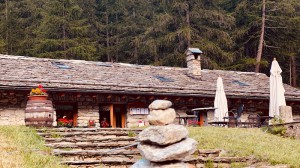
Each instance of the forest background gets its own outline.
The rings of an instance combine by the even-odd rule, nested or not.
[[[202,68],[211,69],[220,69],[244,71],[255,71],[270,74],[270,64],[275,56],[283,70],[282,75],[285,83],[295,86],[300,83],[300,77],[297,78],[300,66],[300,0],[294,0],[155,0],[0,0],[0,53],[4,54],[67,59],[76,59],[100,61],[126,62],[137,64],[144,64],[186,67],[184,51],[189,47],[199,48],[205,53],[201,56]]]

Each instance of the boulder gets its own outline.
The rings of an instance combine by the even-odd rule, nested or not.
[[[143,159],[141,159],[139,160],[129,168],[189,168],[189,164],[183,162],[167,163],[163,164],[159,163],[155,163],[148,161],[150,160]]]
[[[149,142],[154,143],[160,145],[167,145],[175,143],[180,141],[188,136],[188,131],[184,126],[180,125],[169,124],[171,125],[163,126],[154,126],[146,128],[146,129],[139,133],[138,137],[137,135],[137,140],[141,142]]]
[[[140,143],[137,148],[139,149],[141,153],[144,158],[151,161],[152,162],[157,162],[172,161],[176,160],[179,161],[183,160],[187,157],[195,152],[197,146],[197,142],[194,139],[188,138],[177,143],[167,146],[151,145],[153,144]]]
[[[149,106],[149,109],[152,110],[162,110],[167,109],[172,106],[172,102],[167,100],[157,100],[153,101]]]
[[[151,110],[149,115],[147,116],[147,120],[148,118],[150,124],[153,125],[166,125],[172,123],[173,123],[173,122],[176,117],[176,113],[174,109],[170,108],[169,108],[165,110]]]

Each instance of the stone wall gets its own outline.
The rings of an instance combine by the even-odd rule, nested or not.
[[[96,128],[100,126],[99,121],[100,116],[99,115],[99,107],[95,98],[90,97],[86,96],[88,97],[81,97],[78,101],[78,111],[77,126],[82,127],[88,126],[88,121],[90,120],[94,120]]]
[[[147,117],[149,115],[145,115],[131,114],[127,113],[126,127],[131,128],[139,127],[139,122],[141,122],[145,125],[147,125],[145,126],[149,125],[149,123]]]
[[[98,107],[93,107],[95,108],[89,108],[91,109],[86,108],[82,109],[78,109],[78,115],[77,122],[77,126],[82,127],[88,126],[88,121],[90,120],[94,120],[96,128],[100,126],[99,121],[99,111]]]
[[[286,123],[282,124],[274,125],[274,127],[283,125],[286,129],[285,136],[294,138],[299,139],[300,139],[300,122],[289,122],[291,123]]]
[[[4,109],[0,108],[0,125],[25,125],[25,110],[20,108],[12,108]]]
[[[27,94],[23,93],[15,93],[13,92],[9,93],[1,91],[0,92],[0,125],[25,125],[25,110],[27,99]]]

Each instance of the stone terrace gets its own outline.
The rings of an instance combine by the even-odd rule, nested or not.
[[[139,152],[135,146],[118,150],[109,151],[115,148],[119,148],[136,143],[135,137],[141,130],[124,129],[86,128],[50,128],[46,129],[38,129],[38,134],[43,137],[46,143],[46,146],[53,148],[53,155],[63,156],[63,164],[67,164],[71,167],[82,168],[90,167],[117,168],[125,168],[129,167],[138,160],[142,158]],[[210,150],[198,150],[189,158],[184,160],[184,162],[188,163],[190,168],[203,168],[207,166],[207,164],[212,164],[217,167],[229,168],[232,163],[242,163],[247,165],[251,165],[255,162],[253,159],[245,157],[224,157],[220,156],[221,150],[215,149]]]

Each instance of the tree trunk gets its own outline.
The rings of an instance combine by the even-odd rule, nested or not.
[[[258,50],[256,58],[255,74],[256,73],[260,72],[259,71],[260,65],[263,49],[264,40],[265,26],[266,13],[265,8],[265,0],[263,0],[262,5],[262,18],[261,33],[259,43]]]
[[[109,23],[109,19],[107,11],[106,14],[106,50],[107,60],[108,62],[112,61],[109,53],[110,42],[109,31],[109,25],[108,27]]]
[[[119,40],[120,42],[118,34],[118,29],[117,29],[114,35],[116,36],[116,38],[115,45],[118,46],[119,44]],[[118,62],[119,58],[119,54],[117,53],[118,54],[114,54],[115,60],[115,62]],[[116,14],[116,22],[117,24],[119,20],[118,19],[118,14]]]
[[[134,57],[137,65],[138,63],[139,65],[138,52],[138,48],[137,44],[138,46],[137,42],[135,42],[134,47]]]
[[[297,76],[296,67],[296,63],[295,56],[291,56],[290,60],[291,58],[291,86],[296,87],[297,87]]]
[[[65,53],[66,49],[66,41],[65,43],[66,38],[65,23],[65,4],[63,4],[63,26],[62,27],[63,31],[62,29],[63,33],[63,48],[65,60],[66,58],[67,60],[66,55],[66,51]]]
[[[7,49],[6,54],[10,54],[9,49],[9,29],[8,24],[7,24],[6,35],[6,51]],[[5,13],[6,23],[9,23],[8,22],[8,0],[6,0],[5,3],[5,8],[6,6]]]
[[[139,64],[138,51],[138,46],[139,44],[138,39],[133,40],[135,41],[134,44],[134,57],[136,64]],[[136,13],[134,8],[133,11],[133,18],[136,19]],[[135,36],[136,34],[136,32],[134,31]],[[137,36],[136,38],[138,38]]]
[[[186,21],[188,29],[187,36],[187,46],[190,47],[191,43],[191,39],[190,24],[190,15],[189,10],[189,6],[187,3],[188,6],[186,10]]]
[[[154,52],[155,50],[154,55],[154,60],[156,64],[158,61],[157,47],[155,44],[154,48],[155,46]]]

